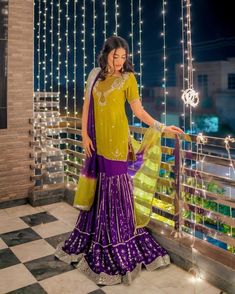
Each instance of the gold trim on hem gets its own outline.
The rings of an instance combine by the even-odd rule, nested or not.
[[[132,272],[127,271],[125,275],[119,275],[121,274],[114,275],[110,275],[106,273],[102,272],[99,274],[95,273],[90,267],[85,258],[85,254],[81,253],[77,255],[73,254],[70,255],[64,251],[63,252],[62,245],[63,247],[63,242],[58,245],[56,249],[55,256],[60,260],[68,264],[77,263],[75,267],[84,274],[90,279],[98,285],[114,285],[124,283],[122,284],[130,285],[138,275],[141,272],[142,264],[145,266],[148,271],[152,271],[158,268],[168,266],[170,263],[170,258],[168,254],[163,256],[159,256],[149,264],[145,264],[144,262],[138,263]]]
[[[130,285],[139,274],[141,272],[142,264],[145,266],[148,271],[152,271],[160,267],[164,267],[169,265],[170,263],[170,259],[169,255],[165,254],[167,255],[157,257],[154,261],[147,265],[145,265],[144,262],[140,263],[138,263],[132,272],[126,271],[128,272],[124,275],[109,275],[103,272],[99,274],[95,273],[89,266],[89,265],[84,257],[81,260],[76,266],[77,269],[83,273],[90,279],[98,285],[113,285],[122,283],[128,285]]]
[[[160,267],[168,266],[170,263],[170,258],[168,254],[165,254],[167,255],[157,257],[155,260],[154,260],[149,264],[144,264],[146,268],[148,271],[152,271]]]
[[[82,253],[78,254],[79,255],[73,254],[69,255],[69,254],[65,252],[62,248],[64,244],[64,242],[62,242],[57,245],[56,250],[54,254],[58,259],[68,264],[79,262],[80,259],[86,254]]]
[[[85,258],[83,257],[80,262],[76,265],[76,267],[79,271],[83,273],[90,279],[98,285],[114,285],[122,283],[127,285],[131,284],[140,272],[141,270],[141,263],[136,265],[136,266],[132,272],[128,272],[124,275],[116,274],[118,275],[110,275],[103,272],[99,274],[95,273],[89,266]]]

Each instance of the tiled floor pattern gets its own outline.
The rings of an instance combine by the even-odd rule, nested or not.
[[[0,294],[4,293],[25,294],[41,294],[45,293],[54,294],[116,294],[120,293],[125,294],[139,293],[150,294],[219,294],[221,291],[204,281],[201,281],[196,283],[192,282],[192,276],[187,272],[172,264],[169,267],[149,272],[144,269],[134,282],[130,286],[120,285],[99,287],[72,266],[65,264],[54,257],[55,247],[69,235],[73,228],[79,212],[66,203],[58,203],[34,208],[29,205],[23,205],[0,210]]]

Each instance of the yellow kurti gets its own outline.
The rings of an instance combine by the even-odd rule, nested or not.
[[[92,86],[100,69],[96,67],[89,75],[85,94],[89,100],[91,89],[93,94],[94,108],[96,146],[96,154],[102,156],[106,159],[116,161],[127,162],[128,152],[129,131],[128,122],[125,111],[125,106],[126,100],[130,103],[139,99],[138,88],[137,82],[133,73],[125,73],[122,77],[109,76],[103,81],[98,79],[94,86]],[[151,127],[146,130],[142,143],[136,141],[132,138],[131,142],[135,152],[138,154],[138,164],[139,168],[137,170],[129,169],[128,174],[132,176],[133,186],[135,229],[143,227],[147,225],[150,219],[161,161],[161,132]],[[84,210],[89,210],[92,206],[95,195],[97,182],[97,178],[89,175],[87,171],[80,175],[74,205]],[[119,164],[108,163],[110,167],[114,166],[118,168]],[[93,169],[92,161],[87,161],[88,166],[90,162]],[[96,167],[98,172],[103,167]]]
[[[128,139],[129,133],[128,120],[125,111],[125,104],[126,100],[130,103],[139,98],[138,87],[136,79],[133,73],[126,73],[119,77],[109,76],[103,81],[98,79],[93,88],[95,123],[96,136],[97,154],[111,160],[126,161],[128,153]]]

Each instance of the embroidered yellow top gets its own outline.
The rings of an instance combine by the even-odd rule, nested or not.
[[[93,88],[94,105],[95,123],[96,136],[97,154],[111,160],[126,161],[128,153],[128,138],[129,130],[127,117],[125,111],[125,104],[126,100],[130,103],[134,100],[139,98],[138,87],[136,79],[133,73],[124,73],[121,77],[113,76],[109,76],[103,81],[98,79]]]

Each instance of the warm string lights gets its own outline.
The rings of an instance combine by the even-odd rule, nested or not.
[[[186,83],[188,88],[192,88],[193,90],[193,59],[192,54],[191,27],[191,5],[190,0],[185,0],[186,8],[186,24],[185,22],[186,30],[187,51],[186,50],[187,57],[187,76]]]
[[[167,58],[166,53],[166,8],[167,2],[164,0],[162,2],[162,31],[161,35],[163,39],[163,77],[162,81],[163,93],[163,99],[162,105],[164,106],[164,110],[162,114],[163,116],[163,122],[166,126],[167,122],[167,93],[168,95],[167,88],[167,66],[166,62]]]
[[[191,23],[190,0],[181,0],[182,9],[182,13],[181,17],[182,25],[182,39],[181,41],[182,45],[183,65],[182,63],[183,77],[183,91],[182,98],[184,102],[184,112],[182,115],[184,120],[183,127],[186,131],[187,129],[185,118],[186,114],[186,107],[189,107],[189,130],[192,135],[193,131],[193,127],[194,123],[192,119],[192,108],[198,106],[199,100],[198,93],[194,90],[193,81],[193,73],[194,73],[192,52],[191,29]],[[206,143],[206,139],[201,133],[197,137],[197,150],[196,167],[194,171],[194,184],[196,189],[198,185],[198,180],[200,177],[200,184],[202,191],[206,193],[204,181],[202,176],[200,176],[200,172],[204,172],[204,159],[202,150],[202,146]],[[195,211],[191,213],[191,220],[193,224],[193,232],[191,229],[191,234],[195,235],[195,229],[197,221],[197,217],[199,213],[195,207]],[[211,230],[209,230],[206,236],[203,232],[203,240],[207,241],[207,236],[209,235],[216,239],[216,237],[219,231],[219,221],[217,221],[217,229],[215,233]],[[203,227],[205,223],[205,216],[209,218],[212,217],[210,213],[205,214],[205,212],[200,215]],[[190,201],[193,206],[196,195],[191,195]],[[200,196],[201,202],[202,207],[204,207],[205,201],[202,196]],[[216,211],[219,212],[219,205],[216,201]],[[191,159],[191,169],[194,169],[193,165],[193,161]],[[189,146],[192,153],[192,141]],[[186,179],[183,175],[184,183],[187,184]],[[195,246],[193,242],[192,247]]]
[[[190,10],[191,5],[190,0],[181,0],[181,14],[182,34],[182,38],[181,42],[182,46],[182,58],[183,62],[181,66],[182,67],[183,75],[182,100],[184,101],[182,119],[183,117],[183,126],[184,130],[187,130],[186,121],[185,116],[186,118],[186,107],[184,106],[189,106],[189,131],[192,135],[193,131],[193,127],[194,123],[192,120],[192,107],[196,107],[198,105],[199,101],[198,93],[194,90],[193,81],[193,76],[194,70],[193,66],[192,47],[191,24],[191,8]]]
[[[37,69],[38,67],[37,76],[37,90],[39,93],[40,89],[40,85],[41,79],[40,80],[41,66],[41,54],[40,50],[41,46],[40,47],[41,41],[41,12],[42,14],[41,7],[41,0],[39,0],[38,3],[38,14],[37,31],[38,31],[37,38],[37,43],[38,41],[37,48],[37,52],[36,59],[38,60]],[[35,7],[35,2],[34,5]]]
[[[93,12],[93,26],[92,30],[93,44],[93,67],[95,67],[96,63],[96,17],[97,19],[96,10],[96,1],[94,0],[92,0],[93,6],[92,8]]]
[[[190,232],[192,240],[191,249],[192,247],[192,265],[189,269],[188,272],[192,274],[193,274],[192,280],[196,287],[196,283],[200,281],[201,278],[200,271],[197,265],[197,255],[198,251],[194,248],[196,239],[196,229],[197,217],[196,219],[197,212],[196,214],[197,210],[196,207],[194,211],[190,213],[190,216],[191,224],[193,224],[193,229],[191,226],[190,231]],[[202,155],[203,151],[202,146],[207,143],[207,140],[205,136],[204,137],[201,133],[197,135],[196,142],[196,149],[197,147],[196,156],[196,169],[194,174],[194,178],[195,182],[194,184],[196,188],[198,184],[197,180],[198,178],[198,167],[197,163],[198,163]],[[193,207],[194,203],[194,199],[195,195],[191,193],[190,198],[190,203]],[[203,167],[201,164],[200,170],[203,171]],[[203,234],[203,240],[206,240],[204,233]],[[203,227],[204,225],[204,215],[203,217]]]
[[[83,84],[85,88],[86,82],[86,69],[87,65],[86,60],[87,59],[86,52],[86,2],[87,1],[83,0],[82,11],[82,41],[83,59]]]
[[[47,90],[47,57],[47,11],[48,9],[46,5],[46,0],[44,0],[44,10],[43,17],[44,15],[43,26],[43,50],[44,54],[43,69],[44,74],[43,89],[45,93]]]
[[[50,57],[50,90],[52,94],[53,92],[53,77],[54,69],[53,71],[54,61],[53,51],[54,49],[54,43],[53,32],[54,12],[53,1],[51,1],[50,4],[51,13],[50,18],[50,34],[51,38],[50,43],[51,43],[50,50],[51,48]]]
[[[143,23],[142,16],[142,5],[141,0],[139,0],[138,3],[138,22],[137,20],[138,26],[138,48],[137,52],[139,61],[139,65],[138,72],[137,71],[138,79],[139,93],[141,100],[142,98],[143,85],[142,80],[142,69],[143,65],[142,58],[142,27]],[[134,4],[133,0],[131,0],[130,3],[130,14],[131,18],[130,29],[130,33],[129,35],[131,40],[130,53],[131,60],[133,65],[135,65],[134,43],[134,29],[135,25],[134,18]],[[136,118],[134,114],[132,114],[132,125],[135,125],[142,126],[142,122],[141,122]],[[141,137],[142,139],[142,134]]]
[[[50,1],[50,45],[51,43],[50,50],[50,91],[51,95],[50,100],[50,107],[52,120],[54,120],[54,110],[56,106],[54,103],[53,94],[53,78],[54,68],[53,70],[54,64],[54,58],[53,54],[54,46],[53,27],[54,17],[54,8],[53,1]],[[51,146],[53,147],[53,139],[56,138],[56,135],[54,130],[53,129],[50,135],[52,138],[52,142]]]
[[[66,0],[66,29],[65,33],[66,45],[65,56],[66,54],[65,63],[65,73],[66,71],[65,78],[66,91],[65,96],[65,112],[67,118],[69,115],[69,91],[68,87],[69,83],[69,65],[68,63],[70,50],[69,41],[69,28],[68,30],[69,24],[69,0]],[[66,124],[68,128],[68,123],[66,119]]]
[[[183,71],[182,77],[183,81],[182,92],[182,99],[184,100],[183,111],[182,118],[183,116],[183,128],[185,132],[187,132],[188,124],[186,127],[186,105],[190,106],[189,107],[189,133],[192,134],[193,127],[192,114],[192,106],[193,102],[195,105],[199,102],[193,88],[193,76],[192,53],[191,30],[191,21],[190,0],[181,0],[181,4],[182,38],[181,42],[182,46],[182,58],[183,62],[181,66]],[[182,177],[183,184],[186,182],[186,178],[185,173]],[[189,145],[191,152],[193,147],[192,142],[190,142]],[[190,165],[193,170],[193,162],[194,161],[190,160]],[[187,148],[185,142],[183,142],[183,149]],[[186,165],[186,160],[184,159],[183,167]]]
[[[130,7],[131,23],[131,30],[130,34],[131,42],[131,46],[130,55],[133,66],[134,64],[134,17],[133,4],[133,0],[131,0],[130,3]]]
[[[182,62],[181,66],[182,70],[182,81],[183,79],[182,88],[182,92],[186,91],[185,90],[185,48],[184,50],[185,46],[184,33],[185,32],[184,25],[184,0],[181,0],[181,19],[180,17],[181,23],[181,38],[182,56]],[[183,121],[183,125],[181,126],[184,131],[186,130],[186,106],[184,102],[183,104],[183,112],[181,115]],[[185,150],[185,141],[183,145],[184,147]]]
[[[77,86],[76,80],[77,82],[77,0],[75,0],[73,4],[73,19],[74,23],[73,30],[73,40],[74,44],[73,53],[74,53],[73,58],[74,63],[73,80],[73,86],[74,84],[73,91],[73,113],[76,118],[78,113],[77,108],[77,96],[76,92]],[[76,121],[75,122],[75,128],[77,128]]]
[[[189,80],[186,76],[188,72],[188,68],[185,68],[188,66],[187,45],[187,25],[188,27],[187,21],[185,24],[185,10],[186,0],[181,0],[181,12],[182,30],[182,38],[181,42],[182,46],[182,61],[183,61],[181,66],[183,71],[182,80],[183,84],[182,89],[182,93],[184,93],[185,89],[188,89],[188,84]],[[187,125],[186,127],[186,105],[184,102],[183,107],[183,113],[182,115],[184,119],[184,124],[183,128],[186,132]],[[185,35],[186,33],[186,37]]]
[[[140,99],[142,100],[143,83],[142,82],[142,69],[143,65],[142,58],[142,27],[143,23],[142,16],[142,4],[141,0],[139,0],[138,3],[138,25],[139,23],[138,30],[138,50],[137,50],[139,62],[138,77],[138,82]],[[133,2],[131,2],[131,35],[130,33],[132,40],[132,60],[134,60],[134,35],[134,23],[133,6]],[[136,118],[134,114],[132,116],[132,124],[135,125],[142,127],[142,121],[140,121]],[[143,135],[142,134],[140,138],[142,139]]]
[[[162,120],[165,125],[167,124],[167,97],[168,93],[167,88],[167,65],[166,46],[166,11],[167,1],[163,0],[162,1],[162,30],[161,34],[163,41],[163,74],[162,83],[163,93],[163,97],[162,106],[163,104]],[[162,142],[165,147],[166,145],[166,137]],[[166,161],[166,154],[163,155],[163,160]]]
[[[72,115],[76,118],[77,118],[78,111],[77,108],[77,28],[78,24],[77,7],[78,0],[75,0],[73,3],[73,45],[74,43],[73,52],[73,111]],[[73,128],[76,129],[77,129],[77,120],[75,119],[73,123]],[[75,163],[78,163],[77,158],[74,158]],[[76,139],[76,134],[74,134],[74,139]],[[72,178],[73,182],[74,181],[76,180]],[[74,149],[76,150],[76,146]]]
[[[103,0],[103,7],[104,23],[104,27],[103,31],[104,37],[104,42],[107,38],[107,22],[108,24],[107,17],[107,5],[106,0]]]
[[[119,7],[118,0],[115,0],[115,28],[114,35],[116,35],[117,37],[118,33],[119,23],[118,24],[119,11]]]
[[[54,66],[56,62],[54,56],[55,45],[54,42],[54,8],[55,6],[52,1],[39,0],[34,7],[38,10],[34,12],[36,17],[38,14],[38,23],[36,20],[34,30],[37,37],[37,50],[35,56],[35,64],[37,61],[37,66],[35,65],[37,69],[37,80],[36,91],[34,94],[34,128],[33,132],[34,138],[33,146],[38,147],[34,149],[35,159],[35,167],[37,170],[37,175],[41,175],[40,181],[36,182],[35,185],[43,187],[44,183],[55,184],[63,181],[63,168],[62,157],[55,161],[51,162],[51,156],[61,155],[61,151],[58,147],[60,146],[59,126],[59,105],[60,103],[58,93],[54,93]],[[62,166],[62,171],[60,179],[56,176],[61,172],[60,166]]]
[[[68,121],[69,113],[70,115],[69,108],[69,87],[68,89],[69,83],[69,57],[70,53],[69,38],[69,19],[70,21],[69,12],[69,0],[66,0],[66,15],[65,21],[66,25],[65,36],[66,43],[65,58],[65,73],[66,71],[65,80],[66,89],[65,96],[65,107],[66,123],[66,127],[68,128],[70,124]],[[66,160],[69,160],[69,154],[66,154],[65,157]],[[67,131],[66,133],[66,139],[70,138],[69,137],[69,135]],[[69,179],[68,175],[66,173],[66,181],[70,180]],[[68,144],[66,141],[66,149],[68,149]],[[68,166],[65,168],[68,169]]]
[[[139,31],[138,29],[139,35],[139,40],[138,44],[139,50],[138,48],[139,60],[139,90],[141,100],[142,98],[142,92],[143,88],[142,77],[142,69],[143,65],[142,58],[142,26],[143,22],[142,17],[142,0],[139,0],[138,4],[138,8],[139,14],[138,12],[139,27]]]
[[[61,81],[60,83],[61,77],[60,71],[61,65],[61,14],[62,10],[61,9],[61,5],[60,0],[58,0],[57,9],[57,16],[58,20],[57,25],[57,78],[56,76],[57,82],[57,90],[60,100],[61,88],[60,90],[61,85]],[[61,108],[60,111],[61,113]]]
[[[131,50],[130,55],[133,66],[134,66],[134,13],[133,4],[133,0],[130,1],[130,5],[131,21],[131,31],[130,35],[131,39]],[[134,114],[132,114],[132,115],[132,125],[134,125],[135,121],[134,117],[135,118]]]

